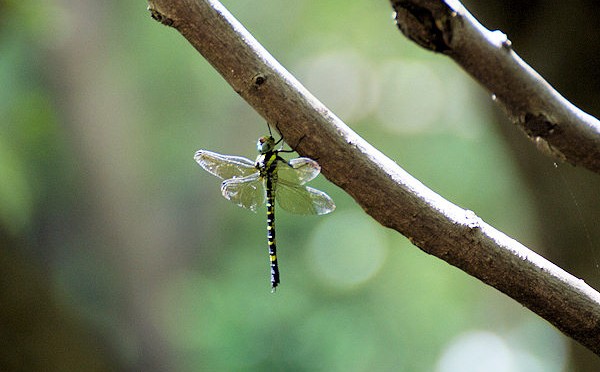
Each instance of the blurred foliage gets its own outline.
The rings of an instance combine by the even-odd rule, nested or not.
[[[17,349],[3,347],[3,357],[20,353],[51,370],[65,370],[41,353],[26,353],[27,348],[74,348],[73,344],[93,345],[97,369],[164,370],[456,371],[484,370],[489,371],[565,371],[569,362],[564,336],[513,301],[450,266],[417,250],[405,238],[374,223],[341,191],[321,178],[312,183],[333,197],[338,207],[334,214],[317,218],[277,214],[282,283],[274,296],[269,290],[265,216],[237,208],[220,196],[218,180],[198,168],[191,157],[198,148],[254,158],[255,139],[267,131],[265,124],[177,32],[151,20],[143,2],[48,1],[42,4],[27,0],[3,2],[0,39],[0,225],[6,233],[1,249],[4,254],[28,258],[26,269],[4,260],[1,288],[3,308],[40,321],[24,329],[4,320],[3,345],[27,332],[30,345]],[[276,58],[353,129],[432,189],[533,248],[540,244],[531,195],[494,124],[486,94],[447,59],[421,50],[398,34],[387,2],[297,1],[225,1],[225,5]],[[39,315],[54,310],[85,333],[67,332],[54,318]],[[19,306],[25,297],[38,296],[37,306]],[[81,346],[81,366],[89,365],[90,352]],[[35,271],[35,280],[22,277],[18,270]],[[26,370],[11,363],[1,370]],[[50,331],[54,339],[41,343]]]

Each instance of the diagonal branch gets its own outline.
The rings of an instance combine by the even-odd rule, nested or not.
[[[435,52],[440,52],[449,56],[493,94],[493,98],[502,105],[508,115],[528,136],[541,150],[561,160],[587,168],[600,174],[600,121],[577,108],[563,97],[513,51],[510,40],[501,31],[490,31],[485,28],[456,0],[391,0],[399,29],[410,39],[425,48]]]
[[[149,7],[153,18],[178,30],[213,66],[248,103],[270,123],[275,123],[289,145],[298,143],[296,149],[299,154],[318,160],[326,177],[350,194],[364,210],[380,223],[403,234],[424,251],[442,259],[503,292],[549,321],[566,334],[600,355],[600,295],[586,284],[486,223],[472,212],[454,205],[429,189],[357,135],[313,96],[268,53],[221,4],[214,0],[149,0]]]

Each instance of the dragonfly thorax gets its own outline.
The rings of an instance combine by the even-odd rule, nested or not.
[[[266,153],[261,153],[257,158],[255,162],[255,167],[259,172],[261,178],[270,177],[276,179],[277,175],[277,161],[284,161],[278,155],[278,151],[271,151]]]
[[[265,154],[275,149],[276,143],[273,137],[271,136],[263,136],[258,139],[257,145],[257,149],[260,154]]]

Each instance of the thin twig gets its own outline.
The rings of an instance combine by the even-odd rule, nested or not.
[[[600,295],[586,284],[486,223],[474,214],[449,202],[426,187],[357,135],[315,98],[265,50],[221,4],[213,0],[149,0],[149,8],[154,18],[178,30],[214,67],[243,98],[270,123],[276,124],[288,144],[298,144],[295,149],[302,155],[318,160],[326,177],[350,194],[365,211],[382,224],[403,234],[424,251],[442,259],[503,292],[546,319],[570,336],[600,355]]]
[[[506,35],[499,31],[490,31],[482,26],[457,0],[390,0],[396,13],[397,26],[407,37],[428,50],[439,52],[449,56],[491,93],[494,100],[501,104],[507,114],[528,136],[542,151],[555,157],[560,160],[585,167],[594,172],[600,173],[600,121],[582,111],[565,99],[515,53]]]

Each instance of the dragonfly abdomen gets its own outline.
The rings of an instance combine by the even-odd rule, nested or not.
[[[274,292],[277,286],[280,282],[280,278],[277,259],[276,250],[275,225],[275,187],[272,173],[267,175],[266,180],[266,198],[267,220],[267,237],[268,243],[271,274],[271,281],[272,291]]]

